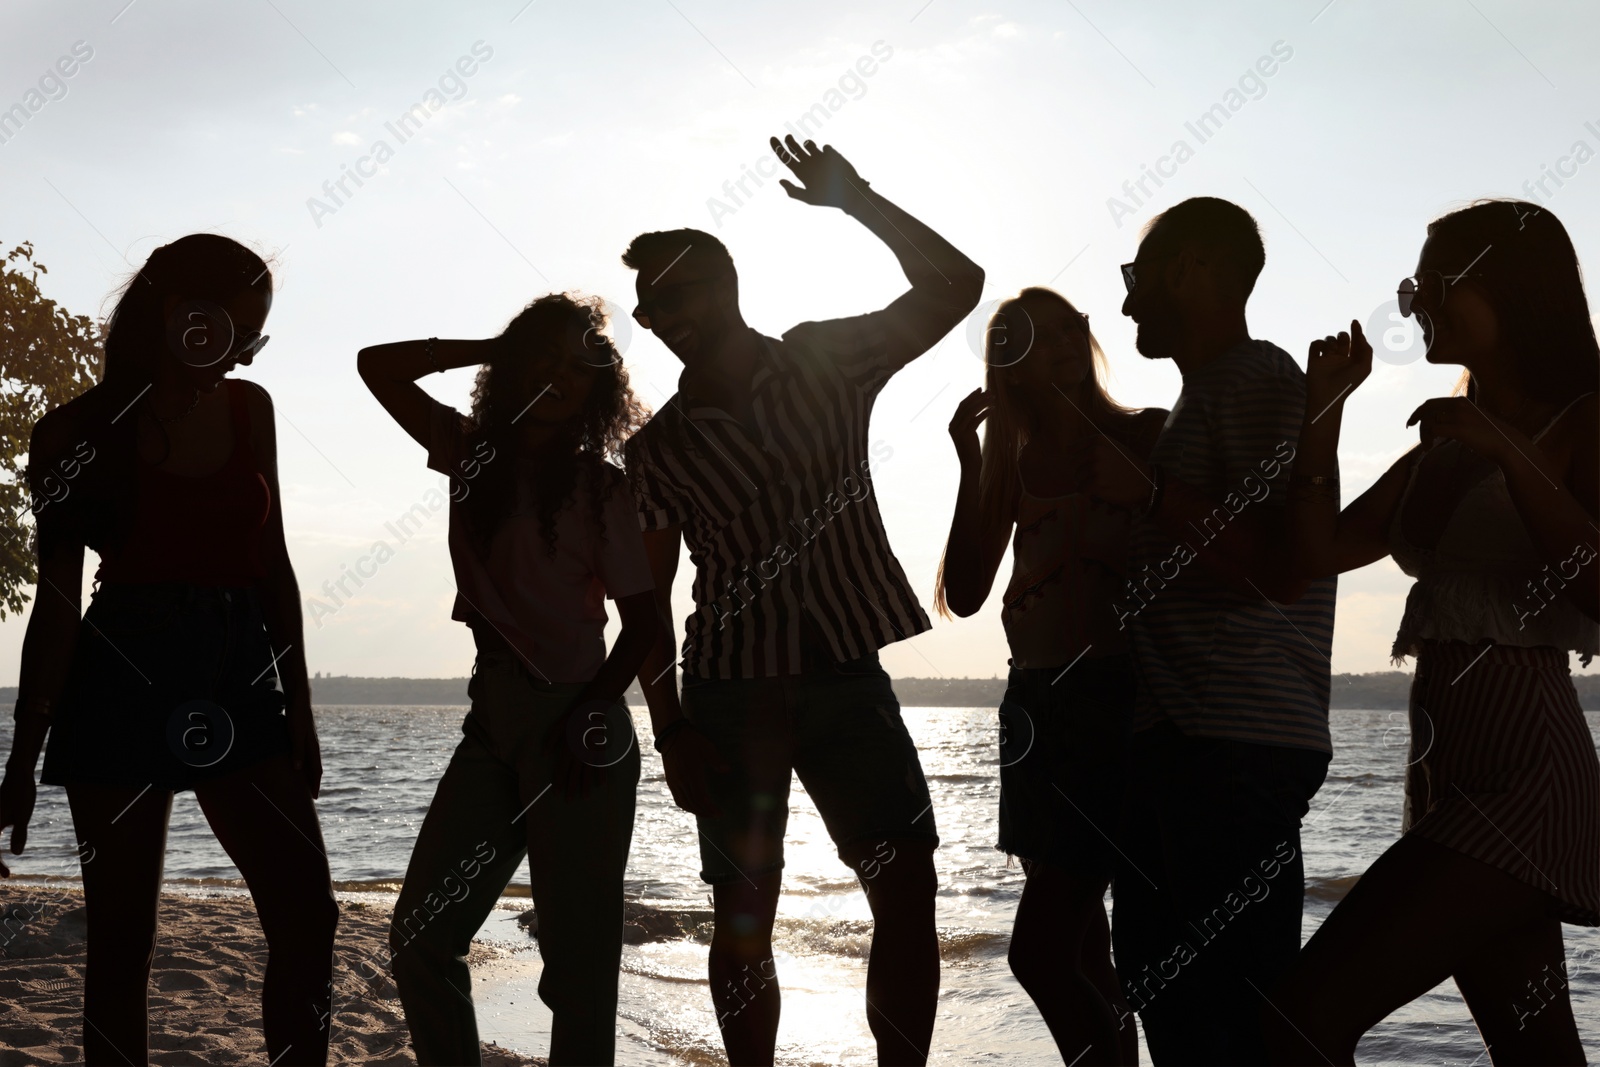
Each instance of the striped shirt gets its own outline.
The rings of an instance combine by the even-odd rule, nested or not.
[[[764,337],[751,381],[753,425],[747,426],[725,412],[676,394],[625,446],[625,463],[639,509],[641,529],[648,532],[681,523],[694,567],[693,610],[685,625],[683,671],[707,678],[774,677],[801,673],[801,627],[808,626],[837,662],[855,659],[931,626],[891,548],[873,490],[870,463],[882,449],[869,449],[868,428],[873,403],[888,377],[938,339],[915,340],[899,327],[894,308],[857,317],[799,324],[780,339]]]
[[[1205,545],[1245,510],[1283,509],[1305,403],[1304,374],[1286,353],[1267,341],[1247,340],[1185,378],[1182,390],[1150,458],[1171,476],[1206,494],[1218,507],[1186,537],[1176,538],[1147,520],[1135,525],[1125,597],[1115,610],[1128,627],[1141,678],[1133,728],[1146,729],[1166,716],[1186,734],[1330,752],[1328,712],[1336,576],[1315,580],[1296,604],[1284,605],[1237,592],[1205,566]]]

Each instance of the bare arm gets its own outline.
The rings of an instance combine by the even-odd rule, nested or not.
[[[671,604],[671,586],[676,573],[682,539],[682,525],[675,525],[644,534],[645,547],[655,585],[655,609],[659,620],[656,639],[650,652],[645,658],[639,677],[652,720],[652,728],[658,739],[669,727],[674,728],[662,756],[667,783],[677,806],[694,814],[719,815],[720,811],[712,800],[707,776],[729,770],[711,741],[688,724],[674,725],[684,718],[678,692],[675,666],[678,654]]]
[[[800,146],[791,135],[784,143],[772,137],[771,148],[804,184],[801,188],[785,179],[780,182],[791,197],[811,205],[839,207],[880,239],[896,257],[913,288],[885,308],[896,365],[903,364],[928,349],[978,305],[984,281],[984,270],[933,230],[870,188],[844,157],[829,145],[819,150],[813,141]]]
[[[1544,442],[1536,443],[1513,426],[1496,419],[1464,397],[1429,399],[1414,413],[1410,422],[1420,422],[1422,439],[1453,438],[1501,467],[1510,497],[1545,566],[1543,574],[1529,578],[1544,595],[1563,595],[1589,618],[1600,618],[1600,590],[1596,518],[1600,513],[1600,402],[1591,396],[1566,415]]]
[[[622,696],[635,677],[640,673],[642,664],[657,647],[661,622],[656,591],[650,590],[614,600],[621,623],[620,632],[601,668],[582,693],[578,704],[594,701],[613,702]]]
[[[642,534],[655,589],[651,592],[653,609],[657,622],[650,647],[640,665],[638,676],[651,715],[653,731],[657,734],[682,716],[678,693],[676,665],[678,653],[671,602],[671,587],[677,571],[682,539],[681,526],[676,525]]]
[[[297,581],[286,547],[276,456],[275,417],[270,395],[257,384],[245,381],[257,465],[266,480],[270,498],[269,512],[262,533],[262,560],[266,574],[256,588],[268,637],[287,701],[287,715],[296,770],[304,777],[313,798],[319,796],[322,768],[305,655],[303,624]]]
[[[1303,578],[1313,579],[1356,569],[1388,556],[1388,531],[1402,499],[1417,449],[1401,457],[1380,479],[1348,507],[1339,511],[1337,448],[1341,432],[1344,404],[1371,371],[1372,351],[1357,321],[1352,320],[1350,330],[1311,343],[1307,361],[1307,401],[1295,459],[1295,480],[1290,490],[1288,540],[1295,572]],[[1319,485],[1312,481],[1318,476],[1327,480]]]
[[[495,340],[455,340],[439,339],[434,342],[433,361],[429,360],[426,339],[381,344],[360,349],[357,358],[358,372],[369,389],[400,426],[424,448],[431,447],[429,417],[432,400],[416,382],[422,377],[435,371],[482,364],[493,356],[496,346]]]
[[[601,667],[578,696],[567,716],[553,726],[547,742],[560,745],[554,778],[562,783],[566,795],[581,795],[602,782],[608,766],[620,759],[609,732],[606,712],[624,694],[656,640],[658,625],[655,592],[651,590],[615,599],[622,629]]]
[[[989,595],[1015,521],[1015,501],[1009,502],[1000,515],[987,518],[981,514],[980,499],[982,457],[976,428],[986,415],[987,395],[981,390],[976,390],[959,404],[950,422],[950,433],[956,444],[960,473],[956,502],[941,569],[944,600],[950,611],[963,618],[976,614]]]
[[[49,711],[40,712],[41,702],[53,709],[64,690],[80,627],[84,553],[83,544],[57,532],[47,518],[38,527],[38,581],[22,646],[15,730],[0,789],[0,830],[11,825],[11,853],[23,853],[35,797],[34,771],[49,728]],[[69,450],[76,435],[59,409],[42,417],[34,427],[30,444],[29,469],[45,470]],[[9,877],[9,869],[0,862],[0,876]]]
[[[1542,448],[1513,449],[1502,462],[1510,495],[1544,562],[1565,584],[1561,592],[1590,619],[1600,620],[1600,563],[1596,563],[1600,512],[1600,398],[1592,396],[1562,421],[1572,457],[1564,478],[1559,476],[1557,465]]]

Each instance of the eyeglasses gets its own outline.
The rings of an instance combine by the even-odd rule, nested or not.
[[[720,280],[720,275],[704,278],[681,281],[669,286],[658,288],[650,297],[642,298],[632,313],[633,318],[645,329],[651,329],[651,316],[657,314],[671,314],[680,310],[691,288]]]
[[[1131,294],[1137,283],[1135,272],[1135,264],[1131,262],[1122,264],[1120,268],[1127,292]]]
[[[257,331],[243,337],[230,354],[236,359],[240,360],[252,357],[260,352],[270,340],[270,336]]]
[[[1411,317],[1419,301],[1426,307],[1436,311],[1443,308],[1449,287],[1464,277],[1482,277],[1481,272],[1467,271],[1448,276],[1436,269],[1429,269],[1402,280],[1397,289],[1397,298],[1400,314],[1405,317]]]

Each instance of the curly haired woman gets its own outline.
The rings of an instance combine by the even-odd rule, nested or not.
[[[643,417],[597,301],[553,293],[533,301],[493,340],[411,340],[362,349],[357,366],[368,387],[400,425],[428,451],[428,466],[450,477],[450,550],[459,591],[452,617],[471,626],[477,651],[463,733],[421,827],[390,928],[392,966],[420,1064],[478,1064],[480,1051],[466,960],[469,944],[526,855],[544,965],[539,994],[553,1014],[550,1063],[613,1063],[624,873],[630,843],[640,761],[623,695],[656,635],[653,587],[631,495],[611,459]],[[427,372],[480,364],[469,417],[429,397],[415,382]],[[604,644],[605,598],[615,599],[623,627],[608,656]]]

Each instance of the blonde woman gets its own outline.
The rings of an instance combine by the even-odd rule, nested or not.
[[[1027,878],[1015,921],[1009,959],[1012,971],[1039,1008],[1065,1059],[1084,1063],[1136,1063],[1137,1038],[1109,956],[1109,926],[1102,901],[1112,874],[1112,849],[1131,723],[1135,678],[1124,627],[1114,607],[1124,586],[1131,513],[1093,500],[1085,493],[1079,456],[1092,437],[1102,434],[1139,459],[1147,458],[1168,413],[1161,409],[1130,410],[1112,401],[1101,382],[1106,362],[1084,315],[1059,293],[1035,286],[1000,304],[990,322],[985,341],[986,386],[962,400],[949,426],[962,467],[956,507],[937,582],[935,606],[943,615],[971,616],[986,602],[1008,542],[1014,550],[1013,570],[1001,611],[1011,653],[1007,693],[999,709],[1001,774],[998,848],[1021,859]],[[981,446],[977,426],[988,423]]]

